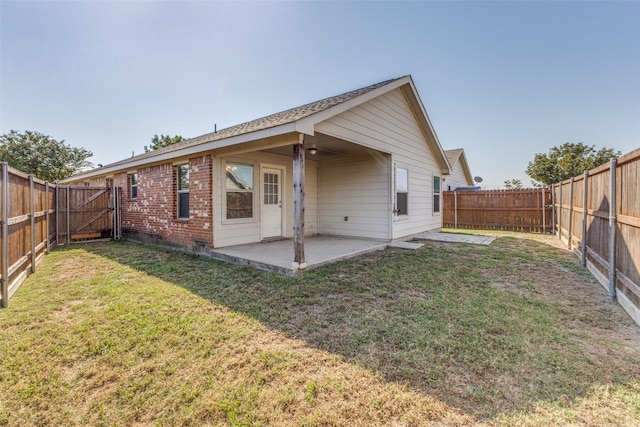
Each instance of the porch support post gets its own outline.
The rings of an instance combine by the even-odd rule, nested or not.
[[[305,159],[304,134],[299,134],[299,142],[293,146],[293,182],[294,224],[294,260],[291,267],[303,269],[306,267],[304,248],[304,215],[305,211],[304,202],[305,172]]]

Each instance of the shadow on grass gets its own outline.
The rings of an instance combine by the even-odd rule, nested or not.
[[[398,382],[435,397],[484,421],[506,413],[529,410],[537,401],[568,405],[585,396],[598,384],[626,384],[639,379],[633,368],[640,360],[638,352],[628,354],[619,349],[607,347],[608,337],[615,336],[618,318],[611,307],[598,307],[599,301],[587,302],[578,308],[562,301],[562,294],[548,299],[540,287],[540,273],[554,273],[550,280],[571,282],[577,293],[594,285],[574,261],[560,250],[535,242],[502,237],[487,248],[469,245],[429,243],[420,251],[386,250],[325,266],[296,277],[286,277],[131,242],[92,243],[83,245],[86,250],[184,288],[205,299],[251,317],[272,328],[304,341],[313,347],[340,355],[348,362],[360,364],[378,373],[388,381]]]

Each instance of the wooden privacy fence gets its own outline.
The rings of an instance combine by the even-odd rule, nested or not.
[[[617,299],[622,307],[640,324],[640,149],[639,149],[583,174],[552,186],[554,205],[554,225],[560,239],[566,243],[568,248],[579,255],[583,265],[588,267],[601,284],[609,291],[609,296],[612,301]]]
[[[512,190],[462,191],[449,191],[443,192],[443,227],[470,229],[492,229],[544,233],[551,230],[552,221],[551,192],[543,187],[534,189]]]
[[[5,163],[0,163],[0,307],[7,307],[9,299],[28,275],[36,270],[36,267],[46,252],[56,245],[90,238],[107,237],[120,238],[120,227],[119,210],[120,192],[118,188],[70,187],[56,185],[45,182],[10,167]]]

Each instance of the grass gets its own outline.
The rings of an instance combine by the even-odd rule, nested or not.
[[[607,304],[606,293],[569,253],[553,246],[552,238],[534,240],[515,233],[498,233],[500,237],[489,247],[431,242],[419,251],[387,250],[316,269],[298,277],[285,277],[129,242],[90,243],[54,250],[14,296],[8,309],[0,311],[0,425],[180,425],[281,426],[473,424],[504,425],[640,425],[640,333],[618,306]]]

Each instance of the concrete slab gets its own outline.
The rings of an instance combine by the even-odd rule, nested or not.
[[[245,265],[264,270],[285,274],[294,274],[300,270],[297,266],[291,266],[294,258],[293,240],[249,244],[210,250],[207,254],[213,258],[241,265]],[[305,247],[306,269],[313,268],[331,262],[356,256],[373,251],[383,249],[387,246],[387,242],[360,239],[318,236],[305,238]]]
[[[489,245],[497,238],[493,236],[489,236],[473,235],[452,233],[434,232],[430,232],[428,233],[424,233],[414,236],[415,239],[428,240],[457,243],[465,243],[483,245]]]
[[[412,250],[416,250],[424,246],[425,245],[420,243],[406,242],[395,242],[387,244],[389,245],[387,246],[393,248],[398,248]]]

